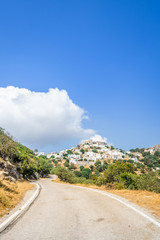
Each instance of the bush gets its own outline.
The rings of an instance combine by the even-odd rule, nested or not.
[[[106,182],[110,183],[118,181],[117,182],[121,181],[120,180],[120,175],[123,173],[134,173],[134,167],[129,163],[125,163],[121,161],[115,161],[117,162],[109,166],[107,170],[104,171],[104,176],[106,180]]]
[[[44,158],[39,158],[38,161],[37,172],[43,175],[49,174],[51,171],[53,167],[53,166],[50,160],[48,160]]]
[[[36,174],[37,170],[37,163],[34,161],[32,161],[27,159],[25,160],[24,160],[20,168],[20,172],[23,176],[24,178],[28,178],[34,175],[35,172]]]
[[[66,160],[64,164],[65,167],[69,167],[69,162]]]
[[[116,189],[120,190],[125,189],[125,187],[123,183],[116,183]]]
[[[85,184],[86,184],[86,178],[82,177],[76,177],[76,183]]]
[[[88,168],[84,168],[81,173],[83,174],[81,175],[87,179],[89,178],[89,175],[93,172]]]
[[[120,183],[124,186],[122,187],[128,188],[133,182],[132,175],[129,173],[128,173],[124,172],[126,173],[121,173],[120,176],[119,183]]]
[[[145,190],[149,191],[153,191],[159,193],[160,193],[160,179],[158,179],[155,175],[154,177],[153,173],[149,173],[147,174],[137,175],[133,175],[132,178],[134,182],[135,189]]]
[[[160,151],[155,151],[154,156],[159,157],[160,157]]]
[[[81,172],[84,168],[84,166],[80,166],[80,170]]]
[[[102,175],[101,175],[93,182],[98,186],[105,185],[106,184],[106,180],[104,176]]]
[[[78,171],[74,171],[75,176],[77,177],[81,177],[82,175],[82,173]]]
[[[63,167],[59,167],[55,169],[54,172],[60,179],[61,180],[65,182],[74,183],[75,183],[75,176],[72,172],[67,169]]]
[[[92,165],[89,166],[91,170],[92,172],[94,170],[94,166]]]

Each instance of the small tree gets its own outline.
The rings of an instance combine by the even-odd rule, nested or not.
[[[85,152],[85,151],[82,147],[80,150],[83,155]]]
[[[81,172],[84,168],[84,166],[80,166],[80,170]]]
[[[91,170],[92,172],[94,170],[94,166],[92,165],[89,166]]]
[[[86,178],[87,179],[88,179],[90,174],[91,174],[91,170],[88,168],[84,168],[81,173],[82,173],[82,176]]]

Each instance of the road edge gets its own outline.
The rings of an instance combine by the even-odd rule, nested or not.
[[[159,218],[155,217],[150,211],[136,204],[131,202],[131,201],[126,198],[120,196],[100,189],[94,189],[87,186],[79,186],[79,185],[60,182],[56,182],[52,181],[55,183],[60,184],[70,185],[69,186],[88,190],[99,193],[117,201],[136,212],[140,215],[142,216],[149,221],[159,227],[160,227],[160,223]],[[149,212],[147,213],[145,212],[141,209],[143,209]],[[149,216],[150,215],[152,216]]]
[[[27,211],[27,210],[33,203],[37,198],[39,196],[41,189],[41,187],[39,183],[34,183],[35,186],[36,184],[36,189],[35,191],[28,201],[26,201],[26,202],[23,206],[10,216],[3,222],[0,225],[0,233],[1,233],[8,227],[12,224],[23,214]]]

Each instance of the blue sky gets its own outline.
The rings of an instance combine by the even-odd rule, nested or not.
[[[49,88],[65,89],[74,103],[87,111],[90,120],[83,120],[83,127],[94,129],[99,134],[105,137],[117,147],[127,149],[138,147],[148,147],[160,143],[160,93],[160,6],[159,1],[124,1],[110,1],[87,1],[48,1],[40,0],[16,1],[1,1],[0,14],[0,87],[14,86],[27,89],[38,92],[47,92]],[[55,148],[58,149],[71,146],[78,143],[78,140],[73,138]]]

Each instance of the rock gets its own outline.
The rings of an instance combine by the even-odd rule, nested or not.
[[[0,169],[1,169],[0,173],[0,177],[1,179],[5,179],[11,181],[15,181],[19,179],[22,179],[23,178],[21,174],[17,171],[16,167],[8,161],[4,161],[4,160],[0,158]]]
[[[10,176],[5,176],[4,179],[8,181],[10,181],[16,183],[16,179]]]
[[[34,176],[37,181],[40,177],[41,176],[37,173],[34,173]]]

